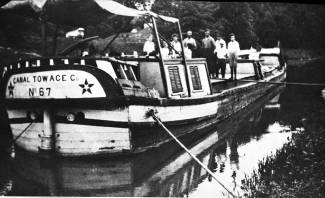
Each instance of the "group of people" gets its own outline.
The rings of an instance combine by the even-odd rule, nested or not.
[[[192,57],[195,52],[200,51],[201,56],[207,59],[207,63],[211,78],[218,78],[219,74],[219,70],[221,70],[221,77],[225,79],[226,64],[226,60],[228,57],[231,71],[231,79],[236,81],[237,77],[236,75],[237,71],[237,62],[238,52],[240,51],[240,47],[239,43],[235,40],[235,36],[232,32],[230,35],[230,41],[227,46],[226,43],[221,36],[217,36],[216,41],[210,34],[210,30],[206,28],[205,33],[205,37],[201,41],[200,49],[198,51],[198,44],[192,36],[192,31],[188,31],[186,37],[183,41],[184,50],[184,54],[187,59]],[[172,40],[169,47],[166,41],[162,41],[161,52],[162,58],[176,58],[181,56],[182,48],[179,38],[177,34],[172,34]],[[155,52],[155,46],[152,40],[152,36],[150,36],[145,43],[143,49],[144,55],[153,55]]]
[[[161,56],[164,58],[177,58],[181,56],[182,50],[182,46],[179,40],[179,38],[177,34],[173,34],[172,37],[172,42],[171,40],[170,45],[169,47],[166,41],[161,41],[162,46],[161,47]],[[192,50],[194,50],[197,48],[196,43],[196,41],[192,38],[187,37],[183,42],[184,49],[184,53],[186,58],[192,58]],[[154,55],[155,53],[155,45],[153,41],[152,35],[150,35],[147,40],[144,44],[143,49],[144,55],[147,56]],[[192,35],[192,31],[188,31],[188,35]]]
[[[218,78],[219,70],[221,70],[221,78],[225,78],[226,63],[226,59],[228,58],[231,72],[231,79],[236,81],[237,77],[237,64],[238,52],[240,51],[240,47],[239,43],[235,39],[235,34],[231,33],[230,36],[230,41],[227,46],[225,41],[223,40],[221,36],[217,36],[217,38],[215,41],[210,34],[210,30],[206,28],[205,33],[205,38],[202,39],[202,55],[207,59],[207,63],[210,73],[210,78]]]

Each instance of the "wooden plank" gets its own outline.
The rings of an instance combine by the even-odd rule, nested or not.
[[[181,120],[198,118],[202,117],[216,114],[219,106],[219,101],[215,101],[213,102],[197,105],[175,106],[162,107],[160,106],[147,106],[133,105],[129,106],[130,117],[129,115],[130,122],[153,122],[153,118],[147,118],[145,117],[145,113],[150,109],[156,109],[158,113],[158,115],[163,122],[173,121],[177,121]]]
[[[106,133],[94,131],[84,132],[75,131],[77,132],[63,132],[65,133],[57,132],[56,135],[56,139],[62,141],[98,141],[100,140],[105,141],[109,141],[113,140],[118,141],[129,141],[129,134],[128,130],[126,133],[118,133],[110,132]]]
[[[28,109],[18,110],[13,110],[9,109],[11,110],[7,110],[8,116],[9,119],[16,118],[26,118],[27,116]]]
[[[90,133],[94,131],[96,133],[104,133],[102,134],[109,133],[113,133],[115,134],[120,133],[121,135],[126,134],[128,134],[129,129],[128,128],[112,127],[97,126],[85,125],[76,124],[60,123],[56,123],[55,126],[55,131],[58,133],[75,133],[77,136],[80,132],[80,134],[85,134]]]
[[[67,113],[72,112],[81,112],[85,114],[85,118],[88,119],[105,120],[123,122],[127,122],[128,120],[128,109],[126,108],[118,108],[111,111],[107,110],[100,110],[86,109],[76,108],[78,109],[73,108],[69,108],[67,109],[60,109],[60,110],[56,112],[56,114],[62,116],[66,116]]]
[[[66,148],[58,150],[56,150],[57,155],[62,156],[90,156],[102,154],[110,154],[119,153],[123,151],[121,150],[127,150],[130,148],[122,147],[115,147],[114,149],[100,150],[92,148]]]
[[[90,151],[103,150],[112,150],[117,148],[121,148],[130,149],[130,142],[126,140],[125,141],[119,140],[112,142],[103,140],[91,141],[87,141],[87,140],[80,142],[82,141],[76,141],[70,140],[72,141],[66,140],[68,141],[57,140],[56,143],[56,149],[60,150],[73,149],[77,149],[75,150],[82,149],[86,149]]]
[[[27,136],[31,138],[35,138],[35,139],[39,138],[38,135],[42,133],[43,127],[43,123],[33,123],[22,135],[22,137],[26,137]],[[20,124],[10,124],[10,125],[12,132],[14,138],[20,134],[30,123],[22,123]]]

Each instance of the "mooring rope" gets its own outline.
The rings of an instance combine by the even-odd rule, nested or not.
[[[232,197],[236,197],[229,189],[216,178],[211,170],[205,165],[193,154],[182,144],[172,132],[168,130],[168,129],[161,121],[156,115],[154,110],[152,109],[148,111],[147,114],[148,117],[152,117],[169,135],[187,152],[195,161],[211,175],[213,179],[223,187]]]
[[[29,127],[34,123],[32,121],[18,136],[13,140],[13,144],[14,143],[20,138],[22,134],[26,132]]]
[[[281,82],[265,81],[251,80],[241,79],[237,79],[237,81],[246,82],[254,82],[258,83],[273,84],[291,85],[295,85],[308,86],[324,86],[325,88],[325,84],[317,83],[307,83],[291,82]]]

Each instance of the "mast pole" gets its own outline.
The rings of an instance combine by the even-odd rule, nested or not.
[[[46,54],[46,19],[44,11],[42,11],[40,15],[41,29],[41,52],[42,56],[45,56]]]
[[[152,15],[151,19],[153,23],[154,32],[157,42],[159,55],[160,57],[160,59],[162,59],[161,50],[161,45],[158,32],[156,22],[153,16]],[[163,64],[163,61],[162,62]]]
[[[180,37],[180,40],[182,52],[182,58],[183,56],[182,61],[183,62],[185,69],[184,67],[185,71],[185,77],[187,86],[188,96],[191,97],[191,92],[189,78],[189,68],[188,68],[185,55],[184,50],[183,40],[181,28],[179,21],[177,21],[178,28]]]
[[[161,46],[160,42],[159,35],[157,27],[156,22],[153,16],[151,16],[151,18],[153,25],[154,34],[157,41],[159,55],[158,59],[160,64],[160,69],[163,81],[164,89],[167,96],[168,94],[167,81],[165,72],[165,68],[164,63],[161,52]]]

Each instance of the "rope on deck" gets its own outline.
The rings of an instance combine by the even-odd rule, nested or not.
[[[193,154],[182,144],[172,132],[168,130],[168,129],[161,121],[156,115],[154,110],[152,109],[150,109],[146,114],[147,117],[152,117],[167,133],[183,148],[195,161],[211,175],[213,179],[223,187],[232,197],[236,197],[231,191],[227,189],[227,187],[223,184],[216,178],[211,170],[205,165]]]

